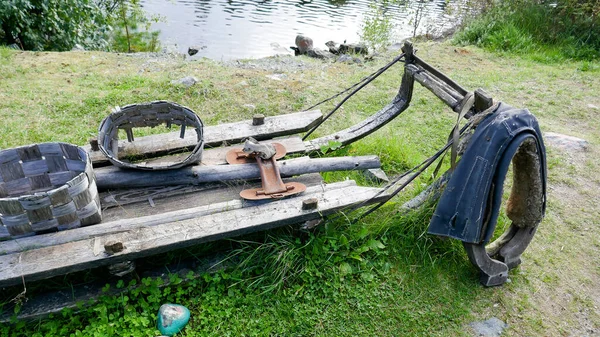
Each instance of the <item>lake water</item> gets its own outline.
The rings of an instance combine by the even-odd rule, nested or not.
[[[417,34],[442,30],[453,25],[453,19],[447,12],[448,1],[444,0],[420,1],[407,0],[403,5],[389,4],[393,1],[339,0],[268,0],[256,1],[244,0],[240,1],[224,0],[141,0],[142,6],[148,13],[161,15],[165,21],[154,24],[153,28],[161,31],[160,38],[163,47],[175,48],[181,52],[187,52],[188,46],[200,46],[204,48],[194,57],[206,57],[219,60],[262,57],[284,53],[292,53],[289,47],[294,45],[295,36],[301,33],[312,38],[315,47],[326,49],[325,42],[332,40],[339,42],[358,42],[362,24],[369,15],[373,15],[375,11],[369,4],[374,3],[389,17],[394,25],[394,39],[398,41],[412,36],[414,19],[417,9],[421,9],[422,17]]]

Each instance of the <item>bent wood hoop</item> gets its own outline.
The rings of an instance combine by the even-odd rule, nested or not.
[[[190,109],[175,103],[164,101],[156,101],[145,104],[132,104],[121,108],[116,107],[114,111],[102,121],[99,127],[98,142],[99,147],[103,154],[117,167],[130,168],[146,170],[160,170],[173,169],[200,162],[202,157],[203,141],[203,124],[199,117]],[[154,127],[165,123],[168,128],[173,124],[181,126],[180,138],[184,138],[186,127],[193,127],[197,137],[197,142],[190,154],[182,160],[178,162],[159,165],[150,165],[143,163],[135,163],[119,160],[118,129],[125,129],[129,143],[134,141],[132,129],[138,127]]]
[[[78,146],[65,143],[44,143],[31,145],[0,151],[0,238],[19,237],[95,224],[101,221],[101,208],[91,162],[86,152]]]

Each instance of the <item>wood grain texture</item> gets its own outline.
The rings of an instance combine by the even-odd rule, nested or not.
[[[127,190],[112,191],[106,194],[102,202],[107,199],[116,202],[109,205],[112,207],[103,208],[102,212],[104,222],[135,217],[153,215],[168,212],[174,212],[190,208],[233,200],[241,198],[239,194],[242,190],[261,186],[261,181],[233,181],[235,182],[203,184],[199,186],[190,185],[156,188],[146,188]],[[307,186],[321,185],[323,181],[320,174],[315,173],[284,179],[285,182],[299,182]]]
[[[224,143],[238,143],[247,138],[252,137],[258,140],[263,140],[295,134],[307,131],[323,118],[319,109],[310,111],[267,117],[262,125],[252,125],[252,120],[208,126],[204,126],[204,136],[205,148],[220,146]],[[137,154],[146,154],[150,156],[159,156],[164,155],[187,148],[192,148],[197,144],[196,133],[187,131],[184,139],[179,138],[180,132],[173,132],[142,137],[136,137],[135,141],[130,143],[125,140],[121,140],[117,143],[120,150],[116,151],[122,155]],[[110,164],[108,160],[101,151],[91,151],[91,146],[88,144],[83,147],[90,155],[94,167]]]
[[[408,108],[412,95],[414,80],[413,76],[411,72],[405,71],[398,94],[394,98],[391,103],[382,108],[381,110],[359,123],[353,126],[330,135],[325,136],[305,142],[307,150],[307,152],[315,152],[320,151],[320,147],[327,145],[331,142],[338,142],[346,145],[356,141],[376,131],[391,121]]]
[[[381,190],[377,188],[351,186],[345,188],[311,194],[246,208],[217,213],[180,221],[165,223],[157,226],[129,229],[122,232],[99,236],[89,239],[0,256],[0,286],[6,286],[20,283],[22,276],[27,282],[86,269],[138,258],[193,245],[216,240],[320,218],[349,206],[363,202],[376,202],[388,196],[384,194],[374,198]],[[125,248],[122,252],[110,255],[94,249],[98,244],[102,245],[108,241],[124,242]],[[302,200],[307,197],[317,197],[319,205],[317,210],[302,210]]]
[[[236,180],[256,179],[261,176],[257,164],[241,164],[234,165],[194,166],[165,171],[141,171],[125,170],[114,167],[103,167],[95,170],[97,185],[99,190],[140,187],[181,185]],[[381,165],[378,156],[358,156],[356,157],[339,157],[310,159],[306,157],[281,161],[278,162],[280,172],[283,177],[319,172],[353,170],[363,170],[373,168],[379,168]]]
[[[209,199],[205,203],[197,205],[189,204],[187,208],[168,212],[159,212],[149,215],[130,218],[126,217],[120,219],[104,222],[97,225],[85,227],[64,231],[0,242],[0,254],[4,255],[21,252],[32,249],[51,246],[81,240],[112,233],[117,233],[141,227],[149,227],[169,222],[184,220],[209,214],[265,204],[268,202],[253,202],[243,201],[239,196],[239,191],[226,191],[227,195],[217,201],[213,198]],[[314,180],[305,193],[309,194],[338,189],[350,186],[356,186],[355,181],[348,181],[330,184],[320,184]],[[210,193],[200,193],[193,198],[200,199]],[[302,182],[308,182],[315,177],[306,177]],[[298,198],[304,199],[301,194]]]
[[[422,68],[416,65],[410,64],[406,64],[405,71],[413,74],[415,80],[428,89],[452,109],[457,112],[461,101],[460,97],[464,97],[449,85],[438,80]]]
[[[198,165],[222,165],[227,164],[225,157],[227,152],[235,148],[243,148],[241,144],[236,146],[231,146],[211,148],[206,148],[204,151],[201,163]],[[265,143],[272,143],[274,142],[282,144],[286,149],[286,154],[294,154],[303,153],[307,150],[304,143],[299,136],[294,136],[287,138],[280,138],[262,141]],[[162,163],[163,161],[170,162],[177,161],[181,159],[180,157],[184,157],[188,154],[180,154],[178,155],[173,155],[155,158],[147,161],[148,164]]]

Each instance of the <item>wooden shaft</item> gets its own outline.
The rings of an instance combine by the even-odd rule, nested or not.
[[[98,190],[140,187],[195,184],[210,182],[250,179],[256,179],[260,177],[259,165],[253,164],[241,164],[237,165],[190,166],[174,170],[156,171],[142,171],[122,169],[111,167],[99,168],[95,170]],[[376,168],[381,166],[378,156],[360,156],[356,157],[343,157],[310,159],[306,157],[278,162],[280,172],[282,177],[319,172],[354,170],[360,170]]]
[[[447,85],[439,81],[435,80],[433,76],[423,69],[415,65],[409,64],[405,66],[405,71],[409,72],[413,74],[415,80],[428,89],[433,93],[447,105],[455,111],[458,109],[461,101],[456,98],[458,94],[454,89]],[[454,92],[451,95],[450,92]]]

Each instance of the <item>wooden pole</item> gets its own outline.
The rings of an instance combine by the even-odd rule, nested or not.
[[[143,187],[158,186],[195,184],[234,180],[257,179],[261,176],[257,164],[241,164],[238,165],[190,166],[174,170],[154,171],[130,170],[113,167],[100,168],[95,170],[97,185],[99,190]],[[305,157],[278,162],[281,175],[285,177],[310,173],[334,171],[361,170],[381,167],[378,156],[359,156],[357,157],[338,157],[313,159]]]

